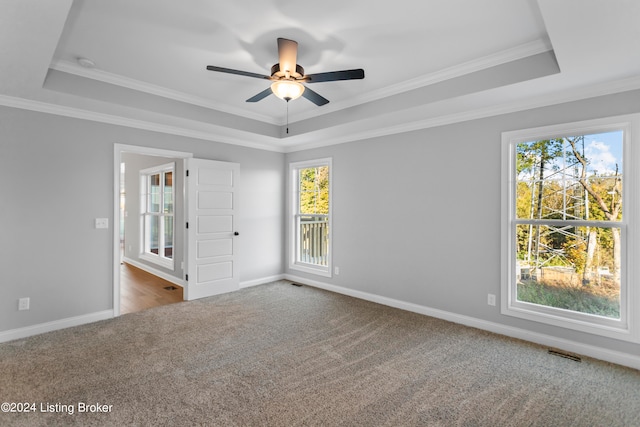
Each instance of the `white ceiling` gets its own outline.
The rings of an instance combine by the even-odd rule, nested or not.
[[[640,2],[633,0],[397,0],[393,1],[335,0],[303,3],[290,0],[236,0],[230,3],[212,0],[56,0],[3,0],[0,35],[0,53],[4,59],[0,67],[0,104],[284,152],[432,126],[640,87],[640,56],[636,54],[640,39]],[[316,83],[311,88],[332,101],[321,108],[302,98],[288,104],[289,135],[286,131],[287,104],[273,95],[255,104],[244,101],[268,87],[269,81],[208,71],[207,64],[268,75],[271,65],[277,62],[277,37],[291,38],[299,42],[298,62],[308,74],[363,67],[365,80]],[[95,61],[95,68],[83,68],[76,60],[83,57]]]

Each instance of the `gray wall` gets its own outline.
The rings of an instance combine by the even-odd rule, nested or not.
[[[629,113],[640,112],[640,91],[620,94],[401,134],[288,154],[287,162],[333,157],[333,264],[340,268],[340,274],[331,278],[321,278],[285,268],[288,274],[346,288],[561,338],[633,354],[640,354],[640,346],[500,315],[500,306],[487,306],[487,293],[500,295],[501,199],[501,132]]]
[[[95,217],[108,217],[113,228],[113,143],[118,143],[191,152],[196,157],[235,162],[241,164],[240,211],[240,282],[247,282],[284,273],[300,276],[304,274],[286,269],[284,213],[285,176],[288,162],[325,157],[333,157],[334,265],[340,267],[340,275],[330,278],[306,277],[310,279],[569,340],[636,355],[640,353],[640,346],[500,315],[499,308],[486,305],[486,293],[500,294],[500,185],[501,132],[628,113],[640,112],[640,90],[396,135],[287,154],[252,149],[2,107],[0,111],[0,236],[0,332],[112,308],[112,230],[95,230],[92,223]],[[31,311],[17,311],[17,298],[31,296]]]
[[[283,254],[284,158],[283,154],[92,122],[0,106],[0,301],[0,332],[110,310],[113,304],[113,227],[117,219],[113,217],[113,181],[114,143],[152,147],[193,153],[194,157],[240,163],[240,216],[239,262],[241,283],[281,274]],[[31,297],[31,310],[17,311],[17,300],[21,297]],[[108,217],[110,222],[108,230],[93,228],[96,217]]]

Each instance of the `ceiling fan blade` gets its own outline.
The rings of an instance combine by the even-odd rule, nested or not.
[[[279,59],[280,72],[288,72],[292,74],[296,72],[297,58],[298,43],[295,41],[283,38],[277,38]]]
[[[272,91],[270,87],[246,100],[246,102],[257,102],[272,94]]]
[[[226,68],[209,65],[210,66],[206,66],[207,70],[226,73],[239,75],[263,79],[269,79],[271,77],[260,74],[244,71]]]
[[[312,90],[305,86],[305,89],[301,96],[309,100],[318,106],[321,106],[326,104],[330,102],[328,100]]]
[[[364,69],[351,69],[353,70],[348,70],[328,72],[313,74],[305,76],[306,83],[312,83],[343,80],[362,79],[364,78]]]

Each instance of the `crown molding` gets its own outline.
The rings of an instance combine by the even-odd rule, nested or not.
[[[247,110],[218,104],[204,98],[144,82],[93,68],[89,68],[83,67],[76,63],[64,60],[57,60],[50,65],[51,69],[85,78],[119,86],[138,91],[174,100],[222,112],[235,115],[276,125],[281,125],[280,121],[268,116],[260,114]]]
[[[399,83],[353,97],[347,100],[333,103],[323,107],[323,114],[329,113],[352,107],[402,93],[438,83],[465,75],[525,58],[553,50],[549,39],[539,39],[534,41],[499,52],[411,79],[406,80]],[[296,114],[291,118],[292,122],[308,119],[317,116],[312,112]]]
[[[370,129],[360,132],[348,133],[342,136],[330,138],[323,138],[314,142],[289,143],[285,145],[284,151],[288,153],[339,144],[408,132],[467,121],[523,111],[591,98],[640,89],[640,76],[596,85],[586,88],[578,88],[562,92],[551,96],[545,95],[520,101],[512,102],[424,119],[375,129]]]
[[[0,105],[39,112],[157,132],[241,146],[269,151],[287,153],[407,132],[532,109],[634,90],[640,89],[640,76],[629,78],[592,86],[587,88],[578,88],[560,92],[552,96],[546,95],[515,102],[511,102],[445,115],[379,128],[350,132],[344,135],[327,137],[322,135],[313,136],[314,142],[301,141],[294,137],[281,139],[268,137],[230,129],[221,126],[211,125],[211,131],[194,130],[185,127],[165,125],[160,123],[128,118],[33,100],[4,95],[0,95]]]
[[[258,136],[245,132],[238,131],[215,125],[211,125],[211,131],[204,131],[134,119],[49,103],[4,95],[0,95],[0,105],[20,109],[73,118],[98,122],[174,135],[259,149],[268,151],[283,152],[282,147],[272,143],[280,141],[263,135]],[[251,141],[256,138],[261,138],[264,142]]]

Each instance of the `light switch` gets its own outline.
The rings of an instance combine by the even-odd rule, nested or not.
[[[108,218],[96,218],[95,221],[95,228],[98,229],[105,229],[109,227],[108,222]]]

